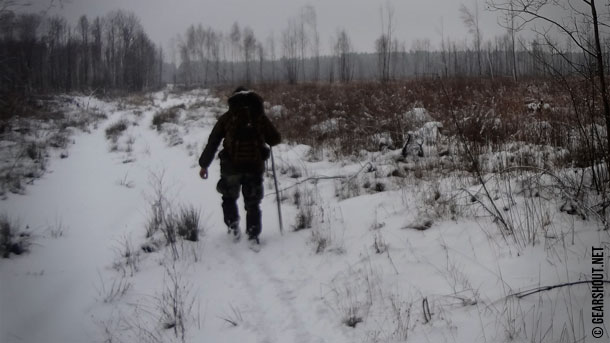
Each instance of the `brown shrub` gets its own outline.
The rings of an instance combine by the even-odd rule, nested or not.
[[[272,119],[284,137],[285,141],[306,144],[313,146],[332,146],[343,155],[353,155],[364,149],[373,151],[380,149],[371,138],[375,134],[389,134],[395,147],[402,146],[406,132],[416,128],[403,115],[414,107],[425,107],[433,119],[444,124],[444,134],[463,136],[465,141],[496,151],[514,141],[568,148],[570,144],[570,137],[579,126],[579,117],[574,115],[575,99],[552,79],[523,79],[516,83],[509,79],[448,78],[398,81],[385,84],[374,82],[354,82],[346,84],[299,84],[295,85],[277,84],[258,85],[255,89],[263,96],[269,106],[280,105],[284,108],[282,115]],[[577,98],[582,91],[582,99],[587,99],[587,86],[569,80]],[[595,116],[585,116],[586,110],[584,101],[578,105],[583,114],[581,120]],[[222,96],[230,96],[231,89],[226,88],[216,90]],[[326,131],[321,128],[326,124]],[[577,153],[574,158],[583,154]]]

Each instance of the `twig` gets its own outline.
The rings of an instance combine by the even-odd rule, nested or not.
[[[426,324],[431,321],[432,317],[430,310],[428,300],[425,296],[422,302],[423,312],[425,323]]]
[[[398,275],[400,274],[397,268],[392,259],[388,248],[386,251],[386,253],[388,258],[397,276]]]
[[[574,202],[582,208],[594,215],[597,216],[604,226],[604,230],[608,230],[609,226],[608,223],[603,216],[602,216],[590,207],[587,206],[566,191],[567,186],[560,177],[554,174],[548,170],[542,168],[531,166],[516,166],[512,167],[509,167],[500,171],[498,174],[509,172],[513,170],[531,170],[536,171],[542,174],[545,174],[555,179],[560,185],[559,190],[568,198]]]
[[[368,166],[372,169],[373,165],[371,162],[367,162],[359,171],[352,175],[347,175],[325,176],[313,176],[299,181],[283,189],[279,190],[280,193],[304,183],[311,181],[327,180],[336,179],[345,179],[350,180],[354,178],[358,175]],[[268,194],[264,196],[272,195],[273,194]]]
[[[524,291],[513,293],[507,296],[507,298],[512,296],[516,297],[520,299],[529,295],[541,292],[563,287],[576,285],[581,284],[591,284],[594,280],[582,280],[584,281],[579,281],[564,283],[559,284],[539,287]],[[606,284],[610,284],[610,280],[596,280],[594,281],[601,282]]]

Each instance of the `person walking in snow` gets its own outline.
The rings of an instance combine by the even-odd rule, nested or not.
[[[220,179],[216,187],[218,192],[222,194],[222,205],[224,221],[228,228],[228,233],[233,235],[234,240],[238,241],[241,236],[237,200],[241,189],[244,199],[246,214],[246,231],[250,244],[256,246],[260,245],[259,237],[262,228],[260,203],[263,197],[263,175],[265,167],[265,160],[270,156],[270,147],[279,144],[281,140],[281,136],[264,112],[263,100],[260,95],[243,87],[238,87],[228,99],[229,110],[219,117],[209,136],[208,141],[199,159],[200,171],[200,176],[203,180],[208,178],[208,169],[222,140],[224,149],[219,152],[220,166]]]

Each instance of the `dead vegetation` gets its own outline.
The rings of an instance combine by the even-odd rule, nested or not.
[[[67,158],[69,145],[72,141],[71,137],[75,130],[89,131],[91,126],[107,116],[95,108],[86,106],[80,103],[78,99],[68,96],[34,96],[26,97],[14,95],[10,95],[0,103],[0,197],[5,198],[7,193],[24,194],[27,185],[32,183],[47,171],[48,160],[55,151],[61,158]]]
[[[507,162],[517,165],[531,165],[538,162],[549,164],[571,164],[586,165],[589,160],[581,149],[591,144],[584,144],[589,137],[587,127],[603,123],[601,117],[588,122],[574,115],[575,106],[584,111],[585,102],[574,103],[573,99],[551,79],[538,79],[524,80],[517,83],[508,80],[466,79],[457,79],[403,81],[384,84],[374,82],[342,84],[265,85],[257,88],[267,101],[267,111],[286,140],[313,146],[330,146],[341,155],[357,155],[361,150],[378,151],[385,148],[398,149],[406,143],[408,132],[420,128],[410,111],[423,108],[429,116],[426,121],[436,121],[442,123],[442,133],[448,136],[458,135],[455,120],[460,124],[461,135],[476,146],[475,151],[480,154],[515,149],[511,144],[515,142],[522,142],[534,147],[543,145],[556,149],[543,154],[546,161],[537,161],[533,153],[523,152]],[[588,89],[575,80],[573,86],[583,97],[576,93],[574,98],[585,98]],[[230,94],[228,89],[220,89],[219,94]]]
[[[382,192],[400,186],[400,179],[413,177],[430,181],[452,175],[470,176],[472,183],[461,187],[464,191],[475,184],[481,188],[473,199],[507,231],[512,234],[516,227],[526,227],[530,224],[515,224],[498,194],[511,194],[511,189],[501,191],[489,183],[489,174],[502,176],[515,168],[529,171],[534,178],[544,176],[551,178],[543,187],[557,189],[555,196],[567,203],[565,213],[590,213],[607,226],[610,201],[606,195],[610,184],[605,160],[608,135],[605,129],[601,100],[590,83],[577,77],[541,78],[521,80],[466,78],[410,80],[385,83],[357,82],[338,84],[265,85],[255,89],[265,98],[267,112],[282,134],[287,143],[305,144],[329,159],[366,161],[382,158],[374,179],[352,180],[336,187],[337,197],[344,199],[359,195],[363,192]],[[566,177],[562,171],[570,168],[580,177]],[[456,207],[450,203],[442,212],[453,213]],[[545,223],[544,212],[537,213],[538,223]],[[535,237],[523,237],[522,241],[532,243],[536,241]],[[219,92],[227,95],[230,91],[225,89]],[[430,225],[416,225],[424,229]]]

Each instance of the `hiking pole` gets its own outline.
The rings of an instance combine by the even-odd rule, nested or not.
[[[283,226],[281,210],[281,203],[276,173],[273,152],[272,148],[270,146],[270,152],[274,182],[275,186],[278,211],[279,223],[279,227],[281,235],[283,235]]]

